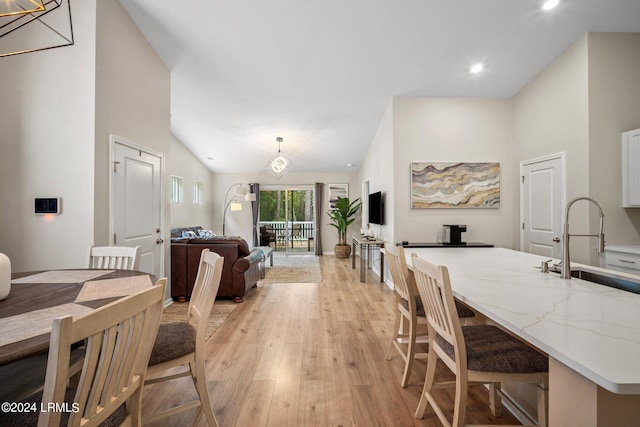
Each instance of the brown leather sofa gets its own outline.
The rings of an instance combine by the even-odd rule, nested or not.
[[[251,287],[256,286],[259,276],[259,267],[264,258],[263,252],[259,249],[250,250],[247,243],[243,238],[235,236],[183,237],[183,231],[192,231],[197,235],[202,228],[198,227],[178,228],[171,230],[171,293],[173,298],[177,300],[189,299],[197,274],[201,251],[206,248],[224,257],[223,271],[217,298],[232,298],[237,302],[242,302],[245,295]]]

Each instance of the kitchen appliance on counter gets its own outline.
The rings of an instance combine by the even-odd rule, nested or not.
[[[461,233],[467,231],[467,225],[443,225],[443,245],[449,245],[462,246],[467,244],[464,241],[463,243]]]

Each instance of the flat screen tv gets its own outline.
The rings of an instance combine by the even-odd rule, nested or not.
[[[369,223],[383,225],[384,223],[384,201],[383,196],[381,192],[376,192],[368,195],[368,205],[369,209],[368,214]]]

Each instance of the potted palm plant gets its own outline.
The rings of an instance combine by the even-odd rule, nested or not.
[[[338,232],[338,242],[335,247],[335,256],[338,258],[349,258],[351,251],[351,246],[347,242],[347,229],[355,220],[356,215],[360,209],[362,204],[359,198],[352,201],[347,197],[338,197],[338,198],[335,204],[335,208],[331,209],[327,212],[331,220],[330,225],[336,228]]]

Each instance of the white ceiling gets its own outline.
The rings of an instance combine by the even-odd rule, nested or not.
[[[640,0],[562,0],[557,8],[547,13],[539,9],[543,0],[125,0],[120,1],[171,71],[171,128],[174,135],[216,173],[252,173],[264,171],[267,161],[277,150],[276,136],[283,137],[282,153],[293,161],[292,172],[332,172],[356,170],[364,157],[390,98],[401,96],[511,97],[584,33],[610,31],[640,32]],[[471,75],[467,68],[482,60],[487,70],[480,75]]]

